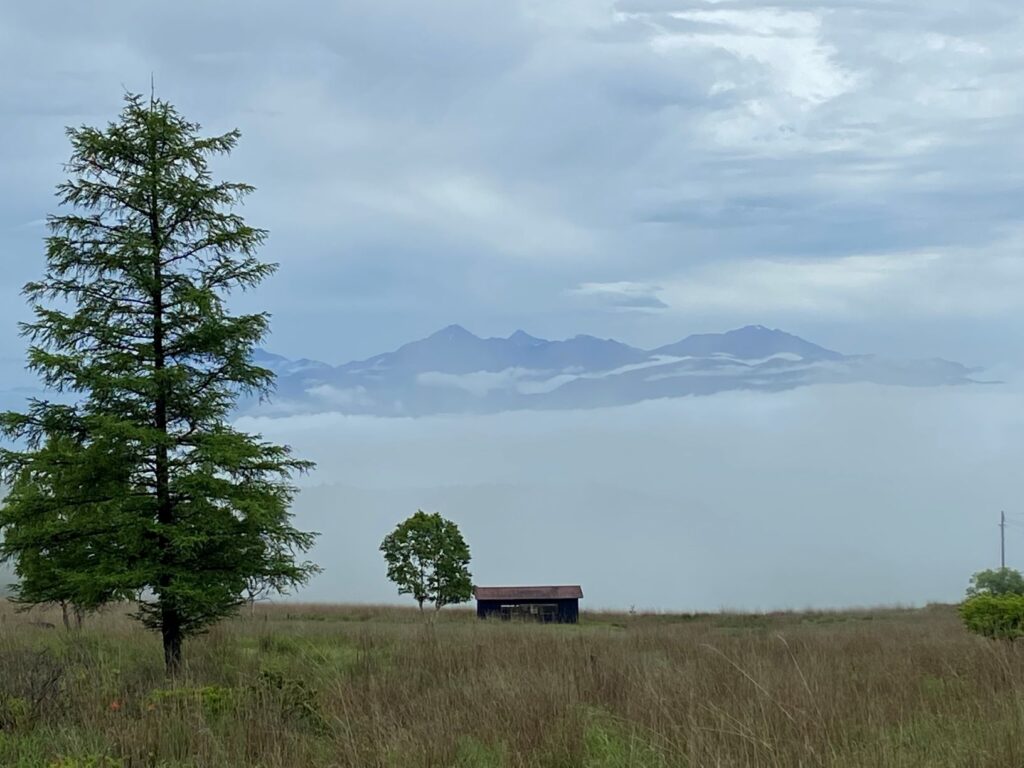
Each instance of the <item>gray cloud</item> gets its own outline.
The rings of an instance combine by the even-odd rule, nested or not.
[[[122,87],[144,90],[154,72],[159,90],[214,131],[241,126],[244,143],[222,170],[259,186],[246,214],[273,233],[266,255],[283,263],[282,275],[250,301],[269,307],[275,316],[275,345],[288,353],[342,359],[365,356],[455,320],[493,334],[512,331],[529,313],[538,332],[560,337],[584,331],[644,344],[707,327],[759,322],[830,332],[852,313],[869,311],[864,338],[886,338],[885,325],[914,320],[899,297],[906,285],[848,287],[836,315],[807,287],[752,314],[740,303],[633,299],[661,312],[609,313],[606,307],[565,299],[579,285],[648,281],[665,287],[704,280],[710,269],[742,293],[748,265],[820,262],[822,270],[840,269],[849,257],[905,258],[937,247],[977,251],[986,260],[1014,235],[1022,202],[1021,99],[1024,63],[1016,53],[1024,21],[1009,0],[975,3],[771,2],[470,3],[313,4],[295,8],[267,2],[206,4],[193,0],[172,6],[13,4],[0,11],[0,66],[19,75],[0,86],[0,156],[7,182],[0,194],[0,246],[7,257],[0,290],[12,299],[0,306],[0,353],[15,354],[14,320],[26,314],[14,298],[19,285],[40,271],[39,233],[18,228],[53,209],[52,189],[65,156],[64,123],[103,122],[116,112]],[[920,270],[922,284],[955,295],[958,283],[938,265]],[[1003,333],[1024,334],[1018,314],[1006,307],[998,319]],[[946,301],[943,315],[955,322],[974,297]],[[975,291],[1024,289],[992,274]],[[989,343],[980,354],[995,363],[1004,350]],[[951,357],[980,349],[975,343],[941,351]]]

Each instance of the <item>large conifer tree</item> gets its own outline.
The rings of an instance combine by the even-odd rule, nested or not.
[[[274,374],[251,363],[253,347],[268,333],[267,314],[232,314],[225,302],[231,291],[253,288],[277,268],[255,256],[267,233],[247,225],[234,209],[253,188],[244,184],[213,181],[208,159],[231,152],[239,132],[205,138],[167,102],[130,95],[119,118],[104,129],[84,127],[67,130],[72,147],[67,180],[57,188],[61,209],[49,219],[46,268],[41,279],[24,287],[35,317],[21,328],[29,340],[28,364],[50,388],[66,393],[63,404],[34,399],[25,412],[0,415],[0,430],[20,448],[0,452],[2,479],[11,490],[0,512],[0,557],[24,561],[50,581],[41,595],[30,582],[19,596],[31,602],[56,591],[72,602],[132,596],[140,601],[139,619],[161,634],[168,671],[179,669],[183,639],[236,610],[254,581],[282,590],[306,581],[317,568],[299,559],[314,538],[291,524],[292,475],[309,467],[284,448],[232,428],[228,418],[238,396],[269,392]],[[41,569],[31,559],[49,557],[61,567]]]

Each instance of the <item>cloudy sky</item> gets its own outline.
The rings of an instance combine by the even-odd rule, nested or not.
[[[147,91],[152,73],[159,92],[213,132],[240,127],[244,141],[221,171],[259,187],[246,214],[273,233],[265,255],[283,264],[280,274],[253,299],[274,312],[273,350],[339,362],[373,354],[457,321],[480,334],[506,335],[518,327],[553,338],[586,332],[639,344],[662,344],[692,332],[756,323],[782,327],[843,350],[940,355],[983,366],[1002,363],[1024,339],[1021,191],[1024,186],[1024,58],[1020,51],[1024,17],[1013,0],[832,0],[827,3],[670,0],[446,1],[304,3],[248,2],[145,4],[5,3],[0,10],[0,66],[10,74],[0,85],[0,245],[5,261],[0,290],[0,358],[21,358],[13,323],[25,313],[15,292],[40,270],[42,227],[67,151],[65,124],[102,123],[117,113],[124,89]]]
[[[1020,370],[1024,337],[1024,219],[1024,16],[1015,0],[777,0],[561,0],[338,2],[3,3],[0,10],[0,111],[0,372],[18,380],[23,347],[14,325],[27,314],[17,291],[41,271],[43,226],[67,152],[65,125],[101,124],[117,114],[124,91],[156,90],[213,133],[240,127],[243,141],[218,172],[258,186],[245,215],[272,234],[265,253],[282,271],[246,302],[273,312],[272,351],[338,362],[376,354],[455,322],[483,335],[506,335],[518,328],[556,339],[584,332],[653,347],[698,332],[756,323],[780,327],[841,351],[944,357],[995,370]],[[862,388],[808,390],[776,396],[735,395],[582,414],[418,420],[262,420],[256,427],[322,462],[299,504],[300,518],[326,532],[317,554],[329,567],[310,595],[324,599],[377,599],[389,594],[373,550],[383,531],[417,504],[445,509],[471,530],[486,578],[499,581],[521,577],[515,553],[539,551],[537,563],[560,562],[545,523],[582,538],[568,565],[523,580],[585,579],[597,605],[758,606],[955,599],[970,570],[990,563],[994,511],[1014,501],[1013,475],[1024,459],[1024,434],[1015,387],[928,393]],[[707,574],[727,560],[730,573]]]

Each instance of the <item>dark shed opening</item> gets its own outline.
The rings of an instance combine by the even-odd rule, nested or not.
[[[505,620],[532,620],[545,623],[577,623],[579,615],[579,601],[583,596],[581,587],[577,585],[557,586],[499,587],[474,587],[474,596],[477,602],[477,618],[495,618]]]

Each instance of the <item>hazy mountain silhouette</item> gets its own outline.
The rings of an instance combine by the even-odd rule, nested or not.
[[[709,394],[738,389],[777,391],[818,383],[872,382],[886,385],[929,386],[972,383],[971,370],[961,364],[939,359],[900,361],[869,355],[843,355],[777,329],[749,326],[719,334],[699,334],[647,351],[613,340],[584,335],[558,341],[539,339],[519,329],[507,338],[481,338],[454,324],[396,350],[338,366],[307,359],[294,360],[258,349],[255,361],[278,374],[278,391],[271,403],[243,402],[242,411],[287,412],[341,412],[390,416],[486,412],[516,409],[570,409],[621,405],[649,399]]]

